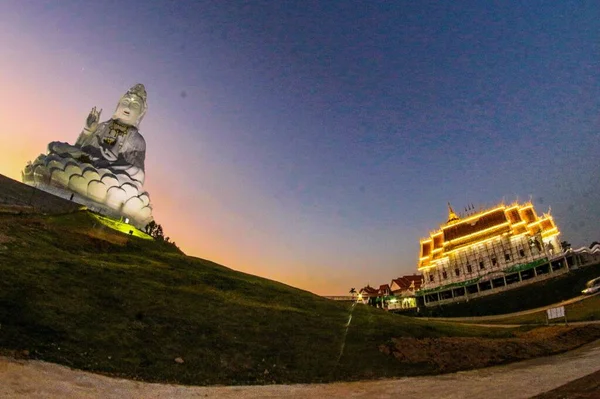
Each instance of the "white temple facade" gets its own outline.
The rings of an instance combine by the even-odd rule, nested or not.
[[[512,285],[519,286],[525,281],[567,270],[569,265],[561,247],[559,230],[550,214],[538,215],[530,202],[521,204],[502,205],[473,213],[463,218],[458,217],[449,205],[449,220],[437,230],[432,232],[429,237],[421,239],[418,269],[423,274],[424,280],[418,295],[424,296],[425,305],[459,300],[507,289]]]

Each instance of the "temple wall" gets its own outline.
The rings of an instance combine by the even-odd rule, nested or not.
[[[423,286],[425,290],[448,284],[462,282],[488,275],[495,272],[502,272],[509,267],[532,262],[539,259],[548,258],[560,253],[562,250],[552,251],[547,248],[547,244],[552,243],[553,248],[560,248],[560,243],[557,236],[543,240],[544,244],[541,251],[534,246],[529,245],[530,235],[512,236],[502,236],[485,242],[472,245],[453,251],[443,258],[431,262],[435,266],[423,271],[425,281]]]

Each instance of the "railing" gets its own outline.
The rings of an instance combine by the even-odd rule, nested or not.
[[[324,298],[325,298],[336,301],[353,301],[357,299],[357,297],[355,296],[324,296]]]

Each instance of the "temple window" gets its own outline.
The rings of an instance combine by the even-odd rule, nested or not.
[[[504,255],[505,257],[505,261],[510,261],[510,255],[509,253],[505,253]]]
[[[491,260],[493,266],[496,266],[497,265],[497,261],[496,257],[492,257]]]
[[[469,264],[467,264],[466,268],[468,273],[472,273],[472,266]]]
[[[434,276],[433,274],[429,274],[429,280],[430,282],[434,282]]]
[[[523,248],[520,248],[519,250],[519,254],[521,257],[525,257],[525,252]]]
[[[455,271],[455,274],[457,277],[460,276],[460,272],[459,268],[457,268],[453,271]]]
[[[483,261],[481,259],[479,262],[479,266],[480,270],[486,269],[485,268],[485,266]]]
[[[447,273],[446,271],[443,271],[442,274],[443,279],[447,279],[448,278]]]

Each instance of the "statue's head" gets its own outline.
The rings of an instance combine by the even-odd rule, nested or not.
[[[138,127],[147,110],[147,94],[143,84],[136,84],[123,95],[120,100],[114,113],[112,118],[117,120],[127,125]]]

